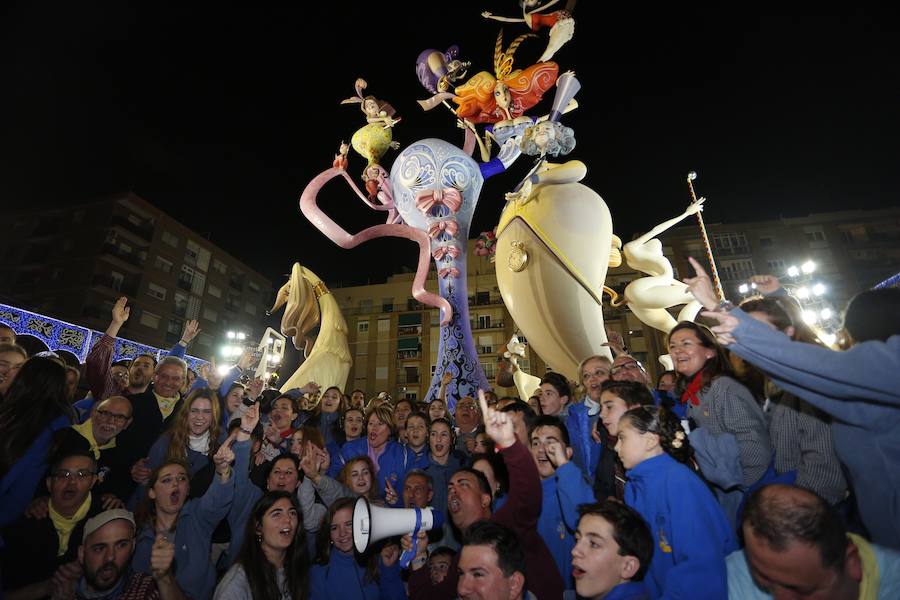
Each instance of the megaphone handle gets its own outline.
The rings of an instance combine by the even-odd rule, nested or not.
[[[417,552],[417,535],[420,530],[422,521],[421,514],[421,510],[415,507],[416,522],[414,530],[411,535],[412,541],[412,548],[403,552],[400,557],[399,562],[401,568],[408,568],[410,564],[415,557]]]

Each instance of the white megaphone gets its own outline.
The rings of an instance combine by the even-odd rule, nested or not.
[[[416,536],[420,530],[426,531],[443,528],[444,515],[432,508],[385,508],[371,505],[365,497],[359,497],[356,502],[353,513],[353,537],[356,550],[361,553],[365,552],[370,544],[390,536],[412,534],[413,548],[400,556],[400,566],[407,567],[415,555],[417,542]]]

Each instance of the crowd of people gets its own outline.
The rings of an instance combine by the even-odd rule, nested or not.
[[[803,322],[798,306],[771,276],[756,279],[761,296],[736,307],[721,301],[696,262],[697,277],[685,281],[705,309],[696,322],[680,322],[667,337],[673,368],[652,382],[644,365],[613,340],[614,361],[602,355],[584,357],[578,382],[548,371],[530,398],[479,392],[478,397],[447,398],[448,373],[437,397],[425,403],[370,390],[323,389],[315,382],[280,392],[249,376],[253,356],[247,352],[225,373],[205,367],[193,372],[182,358],[200,327],[188,320],[181,340],[161,359],[146,355],[113,362],[114,341],[130,314],[125,297],[113,305],[110,326],[78,370],[51,353],[28,356],[9,327],[0,324],[0,580],[7,599],[407,599],[550,599],[900,598],[900,288],[861,292],[845,311],[846,347],[827,348]],[[386,508],[429,508],[447,517],[439,528],[375,541],[363,554],[354,549],[353,512],[358,498]]]

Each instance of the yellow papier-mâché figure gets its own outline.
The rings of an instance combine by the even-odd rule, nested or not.
[[[621,243],[613,234],[611,217],[607,205],[597,193],[580,183],[588,170],[580,160],[560,164],[545,163],[517,192],[509,194],[497,228],[496,273],[502,297],[515,322],[539,356],[555,370],[574,380],[579,380],[578,365],[587,356],[596,355],[611,356],[604,327],[602,303],[603,285],[608,267],[620,264],[619,248]]]
[[[348,342],[348,327],[336,301],[321,279],[310,270],[295,262],[288,282],[279,290],[271,313],[285,305],[285,310],[281,323],[281,333],[292,338],[295,348],[304,350],[305,360],[290,378],[281,386],[281,391],[299,388],[312,381],[318,384],[323,390],[334,385],[343,391],[352,363]],[[306,335],[319,324],[319,331],[314,340]]]

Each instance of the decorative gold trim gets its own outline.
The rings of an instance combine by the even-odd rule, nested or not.
[[[330,293],[330,291],[324,283],[324,282],[320,280],[313,286],[316,298],[319,299],[323,296]]]

